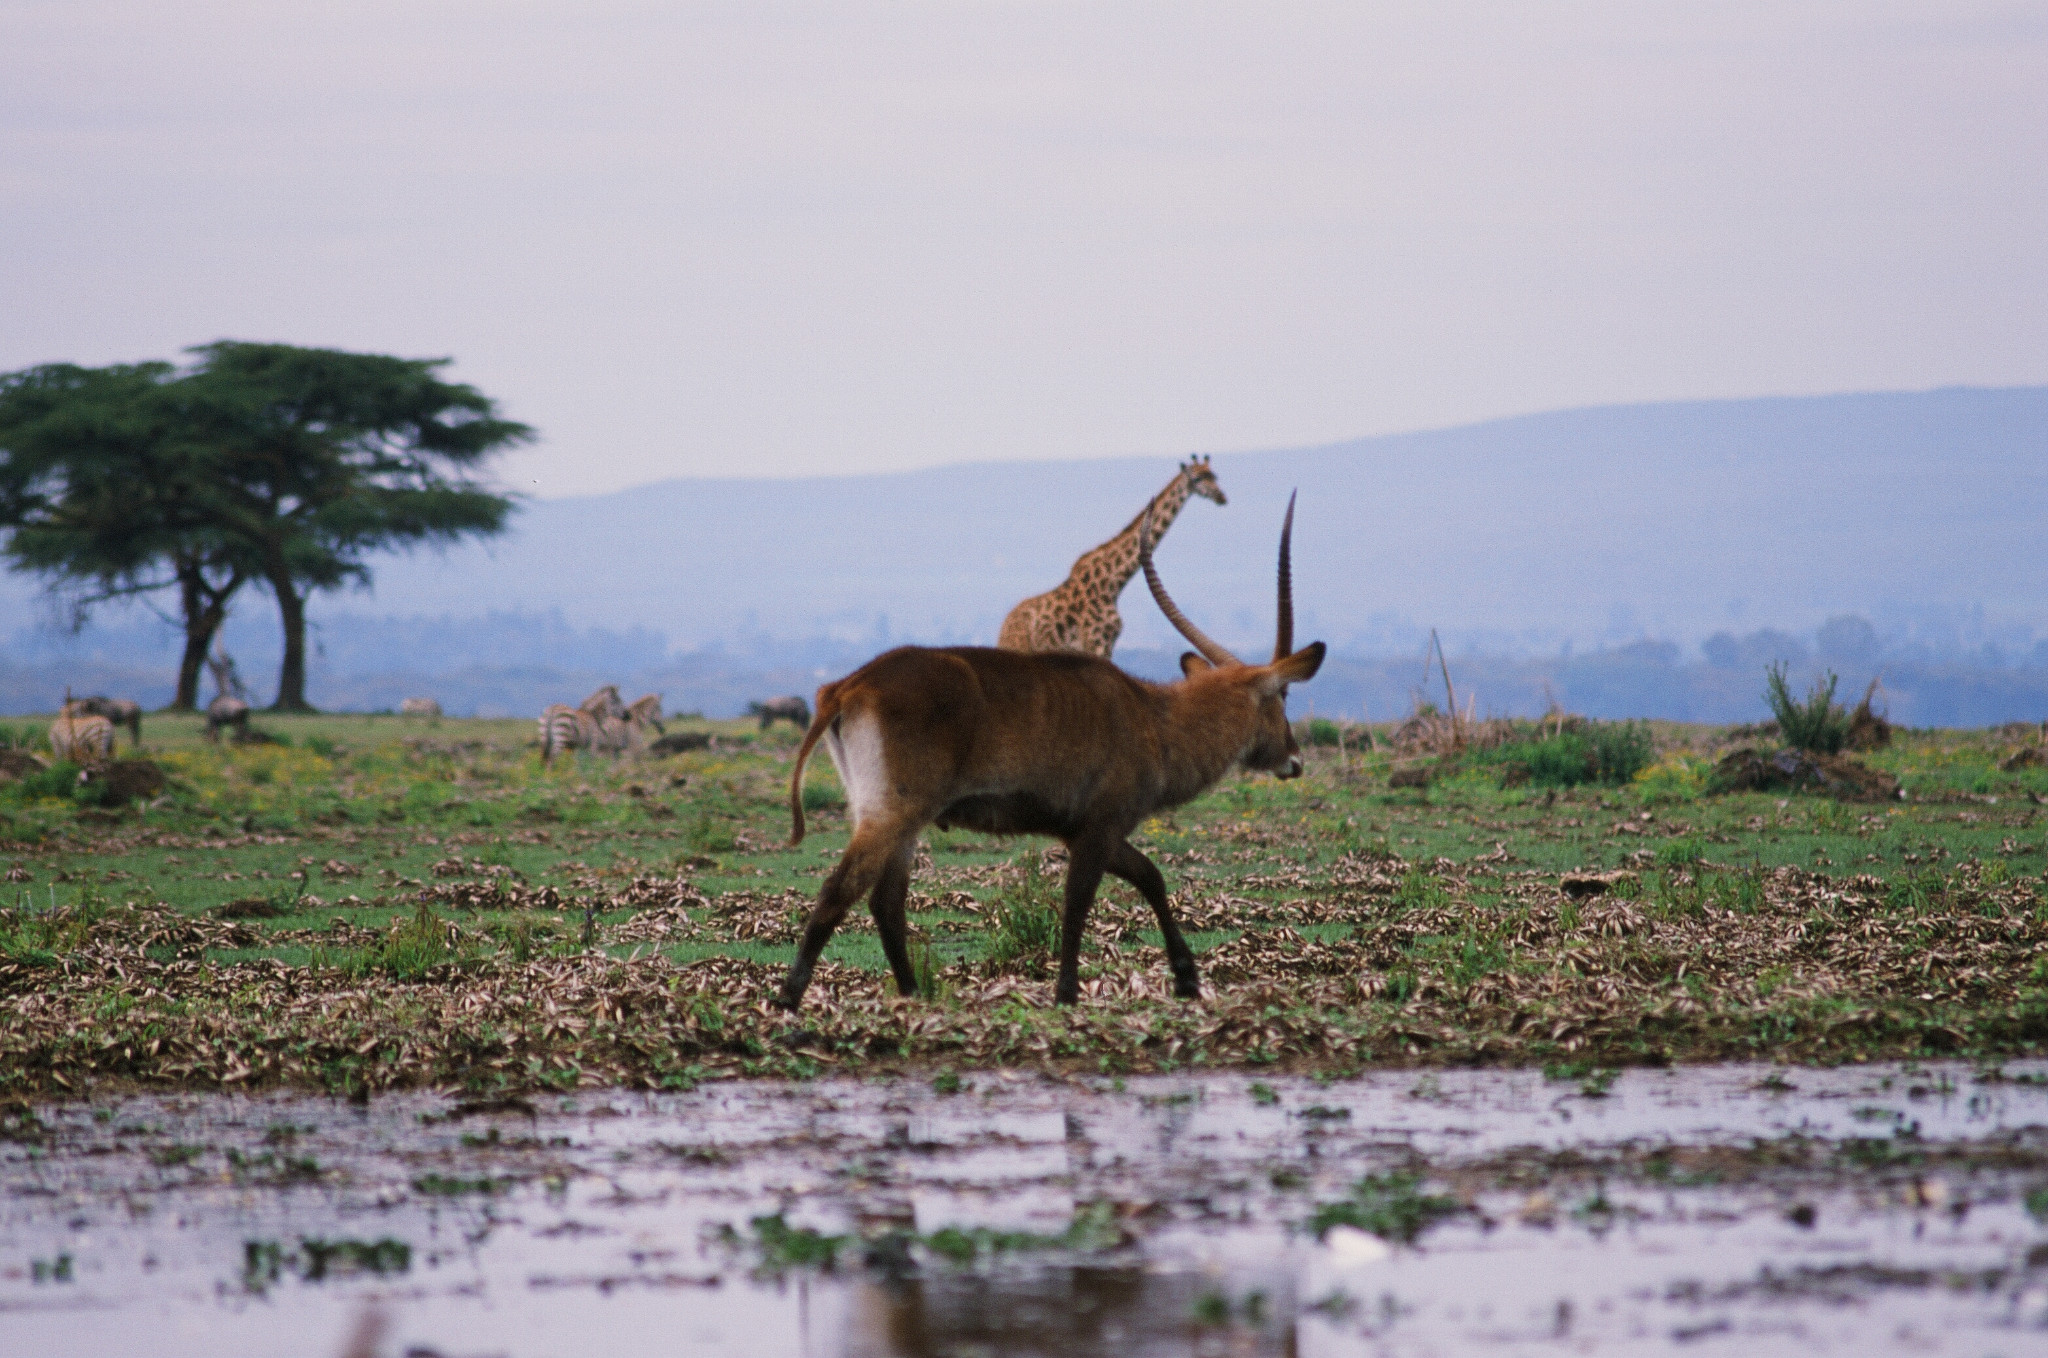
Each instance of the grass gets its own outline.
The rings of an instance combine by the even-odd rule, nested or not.
[[[1040,859],[1043,842],[932,832],[911,889],[917,972],[937,1004],[896,1005],[873,924],[857,909],[832,942],[804,1014],[792,1022],[761,1004],[792,957],[801,917],[849,829],[828,761],[810,772],[811,838],[790,850],[786,796],[795,733],[703,722],[720,746],[664,760],[564,759],[542,770],[527,722],[265,716],[288,745],[209,746],[192,719],[152,717],[146,754],[172,775],[164,796],[120,811],[84,804],[38,774],[0,789],[0,1102],[102,1082],[178,1087],[304,1085],[351,1093],[398,1084],[544,1089],[615,1080],[673,1089],[720,1076],[902,1066],[930,1073],[1013,1064],[1114,1074],[1201,1062],[1329,1071],[1465,1059],[1612,1068],[1651,1060],[2039,1053],[2048,1042],[2043,769],[2000,770],[2009,742],[1994,732],[1904,732],[1869,760],[1902,778],[1910,800],[1877,808],[1763,794],[1706,795],[1697,772],[1723,747],[1712,730],[1659,723],[1599,724],[1473,753],[1422,791],[1387,785],[1395,760],[1356,741],[1307,748],[1303,779],[1228,778],[1200,801],[1139,827],[1133,840],[1159,863],[1203,970],[1203,1005],[1172,1002],[1155,920],[1135,891],[1106,881],[1085,935],[1081,1007],[1047,1009],[1063,874]],[[1624,870],[1604,897],[1565,901],[1559,873]],[[1505,787],[1501,771],[1520,759],[1532,776]]]
[[[407,1243],[387,1236],[373,1240],[304,1238],[291,1247],[278,1240],[246,1240],[242,1279],[245,1290],[261,1294],[288,1276],[315,1283],[339,1276],[366,1274],[381,1277],[400,1275],[410,1272],[412,1251]]]
[[[1368,1175],[1355,1183],[1345,1198],[1319,1205],[1307,1224],[1318,1240],[1336,1226],[1349,1226],[1397,1243],[1412,1243],[1435,1223],[1464,1209],[1455,1198],[1424,1193],[1418,1175],[1396,1172],[1383,1175]]]
[[[949,1226],[930,1233],[892,1232],[871,1240],[790,1225],[781,1213],[759,1216],[750,1220],[751,1247],[760,1272],[775,1275],[794,1270],[832,1271],[848,1254],[904,1258],[914,1249],[955,1267],[971,1266],[1014,1254],[1047,1251],[1090,1253],[1112,1248],[1122,1240],[1113,1203],[1096,1202],[1080,1205],[1065,1231],[1054,1234]],[[739,1235],[728,1230],[728,1244],[742,1244]]]

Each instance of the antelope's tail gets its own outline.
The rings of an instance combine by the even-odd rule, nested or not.
[[[839,684],[829,684],[818,690],[816,710],[797,754],[790,784],[790,802],[793,828],[790,846],[795,848],[803,841],[806,831],[802,798],[803,780],[806,763],[817,741],[839,717]]]

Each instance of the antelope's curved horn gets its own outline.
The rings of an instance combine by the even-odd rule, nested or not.
[[[1152,561],[1151,509],[1148,505],[1141,528],[1139,543],[1139,559],[1153,597],[1167,619],[1204,657],[1217,667],[1238,666],[1243,663],[1228,650],[1210,638],[1186,617],[1168,595]]]
[[[1293,627],[1293,613],[1291,593],[1291,564],[1290,547],[1296,492],[1291,492],[1280,542],[1278,572],[1278,617],[1276,646],[1273,659],[1277,661],[1292,653]]]

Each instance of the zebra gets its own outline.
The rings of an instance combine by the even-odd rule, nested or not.
[[[786,695],[759,702],[751,702],[748,706],[748,714],[759,718],[759,729],[765,732],[773,722],[779,719],[791,721],[801,730],[808,730],[811,720],[811,712],[805,701],[800,696]]]
[[[130,732],[132,744],[139,748],[142,710],[138,702],[124,699],[115,699],[102,695],[95,695],[74,701],[69,707],[76,712],[104,717],[117,727],[126,726]]]
[[[399,715],[404,716],[437,719],[443,716],[443,711],[438,701],[432,698],[415,697],[403,699],[399,707]]]
[[[665,733],[662,717],[662,700],[660,695],[651,693],[642,696],[625,709],[625,748],[637,749],[646,745],[650,738],[647,734],[649,727],[658,736]]]
[[[608,685],[593,693],[576,709],[557,703],[545,709],[538,723],[544,765],[550,762],[555,752],[581,748],[610,753],[615,756],[645,746],[649,727],[661,733],[661,695],[649,693],[628,706],[622,702],[615,685]]]
[[[550,704],[537,719],[543,764],[548,765],[557,752],[583,748],[599,748],[603,735],[602,725],[597,717],[582,709],[561,704]]]
[[[106,717],[86,712],[67,697],[65,705],[49,730],[49,740],[54,758],[88,766],[111,760],[114,751],[115,727]]]

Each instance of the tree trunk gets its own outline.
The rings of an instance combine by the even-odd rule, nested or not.
[[[277,601],[284,629],[284,647],[276,698],[270,710],[282,712],[314,712],[305,696],[305,627],[304,600],[297,592],[288,572],[278,565],[266,574]]]
[[[201,670],[214,639],[224,622],[229,599],[241,583],[238,573],[224,589],[214,590],[207,586],[202,567],[196,564],[179,563],[178,574],[185,640],[172,709],[182,711],[197,711]]]

